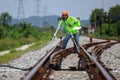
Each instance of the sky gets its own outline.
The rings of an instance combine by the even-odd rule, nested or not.
[[[73,16],[78,17],[82,20],[88,20],[90,18],[90,14],[93,12],[91,11],[97,8],[104,8],[104,9],[107,13],[110,8],[111,7],[117,5],[115,4],[119,4],[120,6],[120,0],[39,0],[40,1],[39,6],[40,6],[39,10],[40,10],[39,16],[56,15],[61,16],[61,14],[62,10],[66,10],[68,11],[70,16]],[[20,0],[0,0],[0,14],[4,12],[8,12],[13,18],[17,18],[18,9],[19,1]],[[37,16],[37,2],[38,0],[23,0],[24,10],[25,18],[32,16]],[[45,15],[45,11],[46,9],[46,13]]]

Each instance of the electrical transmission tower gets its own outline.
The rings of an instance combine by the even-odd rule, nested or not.
[[[37,0],[37,9],[36,13],[37,11],[37,16],[40,16],[40,4],[41,0]]]
[[[24,9],[24,7],[23,0],[19,0],[18,10],[17,17],[18,20],[23,19],[25,18]]]
[[[44,12],[45,22],[47,22],[46,14],[47,12],[47,6],[44,7]]]
[[[45,6],[44,9],[44,16],[46,16],[47,10],[47,6]]]
[[[44,14],[45,22],[45,26],[49,26],[50,22],[49,23],[50,19],[49,21],[50,17],[50,16],[47,17],[48,12],[48,8],[45,4],[44,10]]]

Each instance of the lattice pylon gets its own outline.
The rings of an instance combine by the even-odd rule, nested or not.
[[[18,20],[23,19],[25,18],[24,9],[24,1],[23,0],[19,0],[18,10],[17,17]]]

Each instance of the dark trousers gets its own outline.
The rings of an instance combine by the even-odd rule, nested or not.
[[[63,41],[62,48],[63,49],[65,49],[68,42],[71,37],[71,35],[70,34],[66,34],[66,35]],[[78,47],[79,41],[79,32],[74,34],[73,33],[74,39]],[[74,42],[74,51],[77,51],[77,47],[76,47]]]

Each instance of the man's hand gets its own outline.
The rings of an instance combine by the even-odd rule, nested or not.
[[[61,19],[64,21],[68,18],[61,16]]]
[[[59,16],[58,21],[63,19],[60,17]]]
[[[58,21],[61,20],[65,21],[66,19],[64,17],[60,17],[59,16]]]
[[[63,17],[61,17],[63,21],[67,20]]]
[[[52,38],[56,40],[58,38],[56,36],[52,36],[54,37]]]

